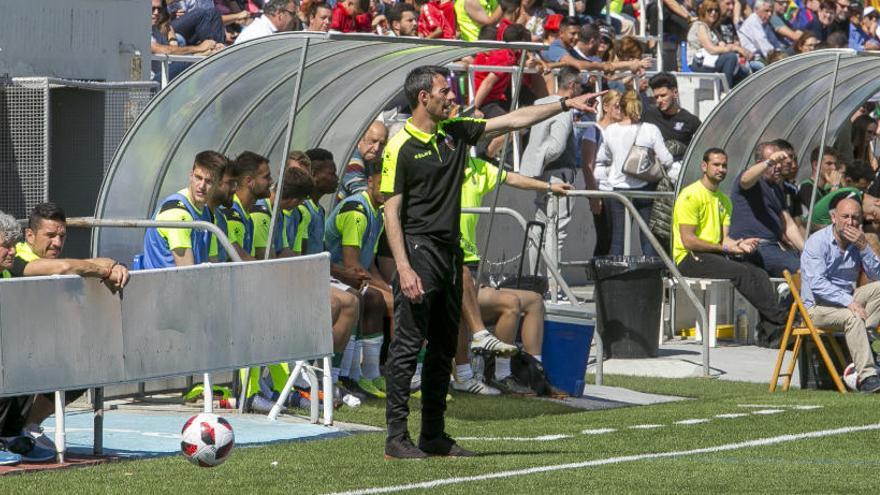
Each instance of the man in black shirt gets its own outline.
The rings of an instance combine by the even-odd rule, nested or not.
[[[700,119],[679,106],[677,82],[674,76],[666,72],[661,72],[652,77],[649,81],[657,107],[648,107],[642,121],[656,125],[659,129],[668,149],[672,153],[674,160],[678,161],[682,159],[693,136],[701,124]]]
[[[446,456],[471,456],[475,454],[460,447],[445,433],[444,418],[452,361],[455,355],[462,300],[462,252],[459,246],[461,187],[470,147],[482,137],[489,138],[530,126],[571,108],[595,112],[595,97],[602,93],[587,94],[547,104],[528,107],[491,119],[449,118],[455,97],[447,82],[448,70],[435,66],[421,66],[408,73],[403,89],[413,113],[404,128],[389,141],[384,152],[381,190],[385,195],[385,229],[397,269],[392,285],[394,294],[395,336],[390,346],[386,366],[387,399],[386,418],[388,433],[385,448],[385,458],[410,459],[425,458],[428,454]],[[417,356],[424,340],[428,341],[422,375],[422,427],[418,448],[410,439],[407,427],[409,388],[416,366]]]

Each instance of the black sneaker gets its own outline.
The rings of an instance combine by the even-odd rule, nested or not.
[[[429,456],[414,445],[408,434],[398,437],[386,439],[384,451],[384,456],[386,460],[399,459],[424,459]]]
[[[861,381],[859,387],[859,391],[865,393],[876,393],[880,392],[880,377],[873,375]]]
[[[357,398],[362,403],[366,402],[366,401],[369,396],[366,392],[361,389],[357,382],[348,377],[340,377],[336,387],[338,388],[340,397],[344,397],[347,394]]]
[[[461,447],[448,435],[444,433],[438,437],[428,440],[420,437],[419,445],[419,449],[424,453],[428,455],[435,456],[462,457],[472,457],[477,456],[475,452],[467,450]]]
[[[489,385],[499,390],[502,394],[509,395],[529,397],[533,397],[537,395],[533,390],[518,383],[512,375],[510,375],[500,380],[490,380]]]

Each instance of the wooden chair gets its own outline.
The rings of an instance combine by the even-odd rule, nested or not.
[[[832,349],[842,366],[847,365],[841,349],[833,335],[833,331],[818,329],[814,326],[800,296],[800,273],[792,275],[786,270],[784,276],[794,300],[790,310],[771,381],[769,391],[775,392],[779,378],[783,377],[783,391],[787,391],[790,387],[791,379],[805,335],[811,337],[839,393],[846,393],[846,389],[834,364],[829,355],[821,337],[827,336]],[[785,374],[780,374],[789,340],[793,335],[795,339],[792,355]],[[804,326],[795,326],[796,317],[799,313]]]

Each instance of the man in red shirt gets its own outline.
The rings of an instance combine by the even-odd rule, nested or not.
[[[371,32],[370,21],[365,22],[367,27],[365,31],[363,29],[363,22],[356,19],[363,14],[368,14],[369,6],[369,0],[342,0],[337,2],[332,15],[330,30],[344,33],[355,32]]]
[[[423,38],[434,39],[456,39],[454,16],[454,10],[452,11],[453,23],[449,22],[441,5],[439,0],[415,0],[416,7],[419,9],[418,28],[418,36]],[[454,2],[448,1],[446,5],[452,6]]]
[[[501,0],[500,5],[503,12],[502,17],[497,26],[497,41],[503,41],[503,34],[507,28],[515,23],[519,16],[521,8],[520,9],[521,4],[519,0]]]

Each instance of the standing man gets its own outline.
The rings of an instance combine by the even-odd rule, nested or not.
[[[860,383],[859,388],[860,392],[875,393],[880,391],[880,379],[877,375],[867,334],[868,330],[874,331],[880,323],[880,282],[875,281],[880,277],[880,261],[868,245],[862,226],[862,212],[860,204],[853,199],[846,198],[833,206],[831,212],[832,224],[814,233],[807,241],[801,257],[802,278],[801,297],[814,324],[818,327],[845,331],[846,342],[852,356]],[[861,269],[873,282],[854,289]]]
[[[659,128],[667,148],[672,153],[674,161],[681,161],[693,136],[701,124],[700,119],[681,107],[679,103],[679,96],[676,77],[667,72],[662,72],[652,76],[648,83],[652,90],[656,105],[648,107],[643,117],[643,122],[654,124]]]
[[[229,161],[222,155],[213,151],[203,151],[196,155],[189,177],[189,183],[187,187],[167,197],[161,201],[153,218],[160,221],[204,221],[214,223],[207,202],[216,183],[222,176]],[[146,230],[144,238],[144,254],[135,259],[137,267],[146,269],[193,265],[208,261],[210,244],[212,236],[209,232],[184,228],[151,228]]]
[[[493,136],[530,126],[572,108],[595,112],[587,103],[599,94],[590,94],[520,109],[504,116],[486,120],[449,117],[455,97],[447,82],[448,70],[437,66],[423,66],[410,71],[403,87],[413,114],[405,126],[389,143],[384,154],[381,191],[386,194],[385,219],[389,244],[399,273],[393,282],[395,318],[395,338],[390,347],[386,364],[387,394],[386,419],[388,431],[385,447],[385,458],[412,459],[425,458],[429,454],[447,456],[471,456],[475,454],[462,448],[445,432],[444,415],[452,361],[455,354],[462,299],[462,252],[458,242],[462,182],[471,147],[483,136]],[[418,448],[410,439],[407,425],[409,390],[419,351],[425,338],[428,342],[422,377],[422,427]]]

